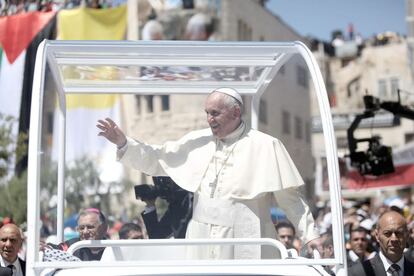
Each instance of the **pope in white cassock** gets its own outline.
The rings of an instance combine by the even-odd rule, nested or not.
[[[233,88],[218,88],[208,95],[205,105],[205,110],[210,128],[191,132],[177,141],[167,142],[163,145],[149,145],[125,136],[121,129],[110,119],[99,120],[97,127],[101,130],[99,134],[118,146],[118,160],[123,163],[149,175],[158,176],[168,175],[181,187],[194,193],[193,215],[187,229],[186,238],[255,238],[268,237],[276,239],[276,233],[270,215],[270,208],[276,202],[285,212],[290,221],[296,226],[298,235],[305,244],[318,236],[310,210],[298,189],[305,184],[283,144],[277,139],[254,129],[248,129],[241,118],[243,102],[241,97]],[[208,245],[203,246],[187,246],[188,258],[198,259],[271,258],[278,255],[275,249],[257,245]]]

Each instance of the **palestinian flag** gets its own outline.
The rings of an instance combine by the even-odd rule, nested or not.
[[[17,136],[18,131],[23,132],[27,132],[30,124],[30,109],[33,77],[36,51],[41,41],[45,39],[54,39],[56,22],[55,17],[55,12],[29,12],[0,18],[0,112],[5,115],[10,115],[19,120],[19,125],[13,130],[13,134]],[[27,158],[24,158],[16,167],[17,174],[27,167]]]

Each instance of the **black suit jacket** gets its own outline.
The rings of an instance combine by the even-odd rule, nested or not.
[[[24,276],[25,274],[26,276],[26,262],[19,258],[20,265]]]
[[[384,266],[380,258],[379,254],[376,254],[374,258],[367,260],[363,262],[357,263],[349,268],[348,272],[348,276],[387,276]],[[405,258],[404,263],[404,276],[414,276],[414,263],[410,261]]]
[[[0,267],[0,276],[11,276],[12,274],[10,268],[6,267]],[[26,264],[24,260],[23,262],[23,260],[19,258],[18,260],[19,260],[23,275],[26,275]]]
[[[412,246],[410,247],[409,247],[407,251],[404,253],[405,259],[406,257],[409,261],[414,262],[414,247]]]
[[[359,259],[355,261],[353,261],[350,255],[350,250],[347,250],[346,252],[347,262],[347,266],[348,268],[354,265],[358,262],[361,262],[361,260]]]

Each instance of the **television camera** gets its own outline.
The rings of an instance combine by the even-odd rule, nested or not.
[[[155,176],[151,178],[153,179],[154,185],[144,184],[134,186],[136,199],[154,200],[158,197],[162,198],[170,202],[176,199],[180,199],[188,193],[188,192],[179,187],[170,177],[159,176]]]
[[[354,136],[354,132],[357,128],[361,120],[375,116],[375,113],[381,109],[383,109],[392,113],[396,116],[407,118],[413,120],[414,118],[414,111],[408,107],[400,104],[400,90],[398,90],[398,101],[387,101],[381,102],[379,99],[369,95],[364,96],[363,101],[364,99],[365,110],[362,114],[358,114],[354,119],[347,131],[348,144],[350,152],[349,156],[351,161],[351,166],[356,167],[362,175],[371,175],[378,176],[391,173],[395,171],[392,156],[392,148],[388,146],[382,145],[380,141],[381,137],[377,136],[373,136],[369,138],[356,139]],[[368,142],[368,149],[365,151],[357,151],[357,144],[367,142]]]
[[[192,216],[192,206],[193,198],[192,193],[185,190],[178,186],[170,177],[160,176],[153,178],[154,185],[143,184],[135,186],[135,194],[137,199],[141,199],[148,204],[147,200],[155,200],[158,196],[168,202],[168,207],[160,219],[157,218],[156,212],[141,213],[150,239],[155,238],[157,239],[170,237],[179,238],[185,238],[186,231],[188,223]]]

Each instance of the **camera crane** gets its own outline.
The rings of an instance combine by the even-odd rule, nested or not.
[[[369,95],[364,96],[363,101],[364,99],[365,110],[362,114],[358,114],[354,119],[347,131],[348,144],[350,152],[349,156],[351,161],[351,166],[356,167],[362,175],[371,175],[378,176],[391,173],[395,171],[392,156],[392,147],[381,145],[380,141],[381,137],[379,136],[373,136],[369,138],[356,139],[354,136],[354,132],[357,128],[361,120],[375,116],[375,113],[381,109],[388,111],[397,116],[409,119],[414,120],[414,110],[400,103],[400,90],[398,90],[398,101],[385,101],[381,102],[379,99]],[[369,143],[367,151],[357,151],[357,144],[363,142],[367,142]]]

